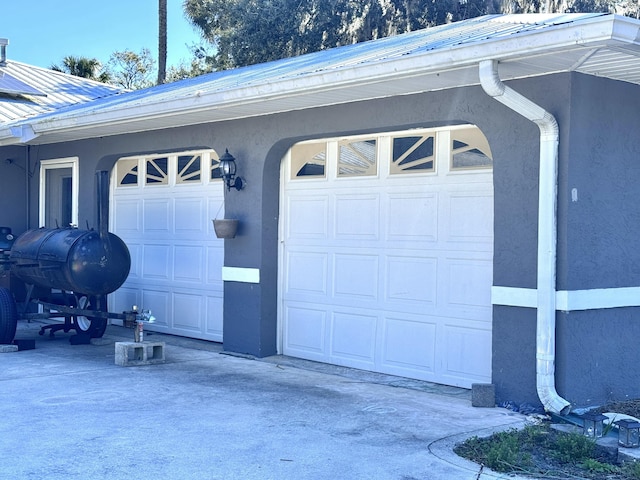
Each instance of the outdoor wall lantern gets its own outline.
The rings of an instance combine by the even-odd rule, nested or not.
[[[619,445],[632,448],[638,448],[640,445],[640,423],[634,420],[626,419],[622,419],[614,423],[619,427],[618,441]]]
[[[582,415],[583,421],[583,432],[585,436],[593,438],[597,438],[602,437],[603,433],[603,421],[609,418],[604,415],[595,413],[588,412]]]
[[[240,177],[236,177],[236,167],[235,158],[226,149],[224,154],[219,159],[219,168],[221,176],[227,187],[228,192],[232,187],[239,191],[243,188],[244,182]]]

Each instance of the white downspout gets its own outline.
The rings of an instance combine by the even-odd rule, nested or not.
[[[559,128],[555,118],[541,107],[504,84],[499,78],[496,60],[484,60],[479,63],[479,73],[481,85],[487,94],[538,125],[540,133],[538,239],[537,286],[536,386],[538,395],[546,411],[566,415],[572,410],[570,403],[558,395],[555,386],[555,338],[556,316],[556,296],[557,186],[557,175]]]

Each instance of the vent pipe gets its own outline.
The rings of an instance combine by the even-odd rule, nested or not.
[[[109,223],[109,171],[97,171],[96,176],[97,202],[98,231],[101,238],[106,239],[108,238]]]
[[[5,66],[6,64],[6,48],[9,43],[9,40],[5,38],[0,38],[0,66]]]
[[[557,174],[559,131],[557,122],[553,116],[541,107],[504,84],[499,78],[496,60],[484,60],[479,63],[480,82],[486,93],[512,110],[538,125],[540,132],[538,221],[537,283],[536,383],[537,393],[546,411],[564,415],[569,413],[571,409],[570,403],[558,395],[555,386],[556,268],[557,216]]]

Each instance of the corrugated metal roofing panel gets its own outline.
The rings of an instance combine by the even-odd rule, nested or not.
[[[12,91],[0,89],[0,123],[4,123],[29,118],[58,110],[63,108],[122,93],[122,89],[114,86],[42,68],[8,60],[5,65],[0,66],[0,75],[15,80],[12,84],[23,88],[16,88]]]

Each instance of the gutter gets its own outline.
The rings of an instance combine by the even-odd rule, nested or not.
[[[481,84],[486,93],[512,110],[538,125],[540,134],[538,229],[537,302],[536,367],[536,385],[538,395],[546,411],[567,416],[571,409],[570,403],[558,395],[555,386],[556,269],[557,211],[557,175],[559,130],[557,122],[553,116],[541,107],[504,84],[499,78],[496,60],[484,60],[479,62],[479,74]]]
[[[25,124],[0,129],[0,146],[24,144],[38,137],[40,135],[35,132],[31,124]]]

